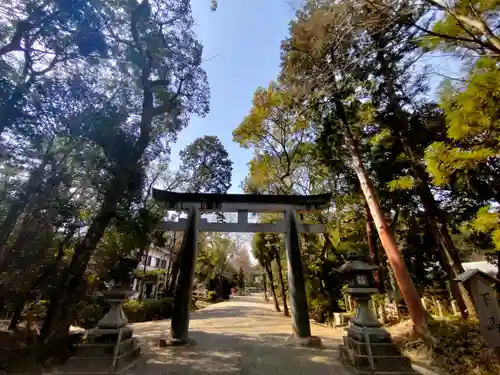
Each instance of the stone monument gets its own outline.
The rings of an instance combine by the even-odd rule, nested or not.
[[[500,308],[492,284],[498,284],[500,282],[495,278],[477,269],[470,269],[457,277],[456,281],[462,283],[471,296],[474,302],[480,323],[480,328],[482,335],[489,347],[493,349],[500,359]]]
[[[336,271],[345,276],[349,286],[343,291],[351,296],[357,305],[355,314],[347,329],[347,336],[343,336],[343,345],[341,345],[341,359],[345,366],[355,374],[372,375],[380,374],[389,375],[418,374],[412,368],[410,359],[402,354],[398,347],[394,344],[390,335],[381,325],[369,305],[372,295],[378,293],[373,276],[373,272],[377,267],[364,262],[358,254],[354,253],[349,255],[348,261]]]

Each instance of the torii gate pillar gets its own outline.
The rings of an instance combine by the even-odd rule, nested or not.
[[[188,224],[183,240],[180,262],[180,270],[175,295],[174,304],[171,322],[171,345],[182,345],[188,343],[188,334],[193,284],[195,273],[198,236],[198,225],[200,218],[199,209],[193,206],[189,211],[187,220]]]
[[[295,336],[301,339],[308,339],[311,335],[310,324],[309,320],[307,298],[304,279],[303,268],[300,251],[300,240],[296,220],[296,216],[294,210],[289,210],[285,212],[285,221],[287,230],[285,238],[287,254],[288,270],[288,278],[291,308],[292,312],[292,322],[293,332]]]

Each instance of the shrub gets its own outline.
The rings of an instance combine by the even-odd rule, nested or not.
[[[173,307],[172,299],[169,298],[165,298],[160,300],[148,300],[141,302],[134,300],[129,301],[124,304],[123,309],[130,322],[140,322],[170,318],[172,313]]]
[[[209,291],[207,295],[207,297],[208,301],[212,302],[216,302],[217,298],[217,293],[214,291]]]
[[[326,316],[327,312],[327,301],[317,298],[313,299],[309,302],[309,314],[316,322],[320,323],[324,323],[325,321]]]

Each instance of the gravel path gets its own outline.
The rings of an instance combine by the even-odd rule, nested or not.
[[[228,301],[212,305],[191,315],[190,328],[190,338],[194,340],[194,345],[185,347],[158,348],[158,342],[161,337],[167,337],[170,327],[170,320],[132,324],[135,336],[141,340],[143,349],[143,359],[134,373],[138,375],[201,375],[205,374],[280,375],[347,375],[339,361],[338,345],[341,337],[344,333],[342,329],[333,329],[311,324],[312,334],[321,337],[325,348],[321,349],[299,348],[287,346],[284,340],[291,335],[291,321],[280,313],[275,312],[272,304],[264,301],[259,295],[247,297],[236,297]]]

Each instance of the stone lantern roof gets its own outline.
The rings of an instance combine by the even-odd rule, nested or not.
[[[370,272],[376,270],[378,267],[367,263],[363,261],[359,260],[349,260],[336,270],[338,271],[337,272],[342,274],[343,273],[355,273],[359,272],[361,273],[366,272]]]

